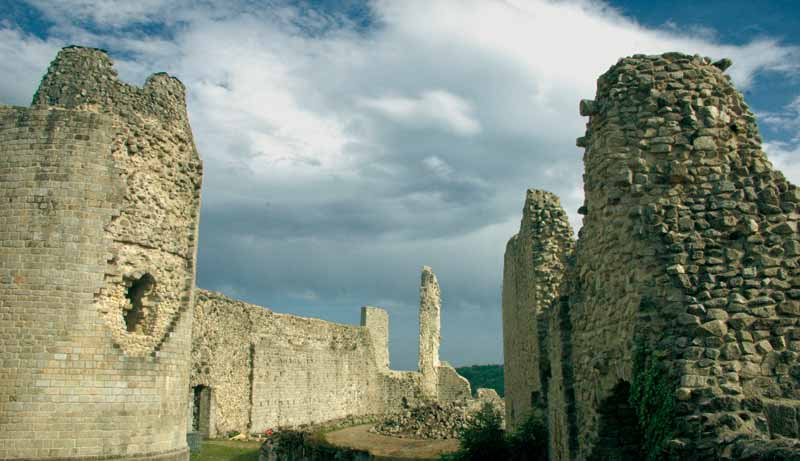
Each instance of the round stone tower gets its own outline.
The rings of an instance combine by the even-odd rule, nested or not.
[[[184,86],[176,79],[165,74],[152,75],[141,89],[120,82],[105,51],[70,46],[60,52],[43,79],[30,108],[0,106],[0,356],[0,458],[11,460],[129,460],[189,460],[186,440],[190,358],[191,323],[202,169],[187,119]]]
[[[580,102],[581,114],[589,117],[586,134],[577,143],[585,148],[585,217],[577,245],[575,263],[568,278],[568,305],[560,310],[561,356],[550,359],[554,376],[561,370],[564,385],[548,404],[567,409],[561,426],[550,421],[550,431],[560,434],[560,443],[550,448],[555,459],[625,459],[645,455],[649,459],[800,459],[798,420],[800,390],[800,190],[772,167],[763,151],[755,117],[724,72],[732,62],[674,53],[655,56],[636,55],[622,59],[598,80],[596,100]]]

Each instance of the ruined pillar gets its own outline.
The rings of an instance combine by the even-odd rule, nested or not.
[[[439,357],[440,335],[440,319],[441,309],[440,290],[437,278],[430,267],[424,265],[421,276],[419,322],[419,370],[422,375],[422,386],[423,394],[431,398],[438,398],[438,374],[437,370],[440,365]]]
[[[200,196],[201,166],[186,116],[184,87],[178,80],[165,74],[152,75],[141,89],[120,82],[106,53],[100,50],[68,46],[60,52],[43,79],[30,108],[0,106],[0,256],[0,458],[7,460],[189,460],[186,440],[193,291]]]
[[[514,429],[535,409],[544,410],[549,363],[547,353],[547,317],[551,304],[557,299],[564,274],[566,258],[573,252],[574,243],[568,218],[555,195],[545,191],[529,189],[526,195],[519,232],[508,241],[505,254],[502,297],[506,422],[508,428]]]
[[[370,333],[370,337],[375,353],[376,364],[380,370],[388,370],[390,366],[388,345],[389,333],[389,319],[387,311],[381,308],[369,306],[363,306],[361,309],[361,326],[366,327]]]
[[[589,117],[586,134],[577,144],[585,148],[585,215],[565,293],[567,301],[559,304],[553,325],[559,325],[561,367],[551,367],[562,385],[553,387],[549,401],[561,400],[566,415],[550,427],[553,459],[632,459],[644,455],[651,459],[799,459],[797,414],[800,409],[800,341],[800,237],[797,226],[800,218],[800,191],[773,168],[761,148],[761,139],[752,113],[723,71],[732,63],[676,53],[655,56],[637,55],[622,59],[598,79],[596,100],[580,102],[581,114]]]

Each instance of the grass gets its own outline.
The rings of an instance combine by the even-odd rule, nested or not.
[[[191,453],[190,461],[258,461],[258,452],[262,442],[223,441],[224,440],[208,440],[203,442],[202,449],[198,452]]]

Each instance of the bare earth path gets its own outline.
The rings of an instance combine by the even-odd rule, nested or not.
[[[376,457],[401,460],[438,460],[440,454],[456,451],[458,447],[458,439],[436,440],[402,439],[368,432],[373,424],[366,424],[342,429],[325,434],[325,438],[329,443],[339,446],[367,450]]]

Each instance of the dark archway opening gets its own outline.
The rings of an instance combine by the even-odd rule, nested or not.
[[[201,433],[203,438],[208,438],[210,434],[210,421],[211,399],[211,390],[208,386],[198,385],[193,388],[192,430]]]
[[[155,280],[153,276],[149,274],[145,274],[137,279],[126,279],[125,281],[127,288],[125,296],[129,303],[123,311],[123,316],[126,326],[128,332],[145,332],[148,320],[150,316],[152,307],[150,299],[155,287]]]
[[[630,383],[621,380],[613,389],[611,395],[603,401],[598,409],[600,417],[597,442],[589,459],[593,461],[605,460],[610,461],[623,460],[627,461],[640,459],[643,443],[643,435],[637,419],[635,410],[629,401],[630,395]]]

